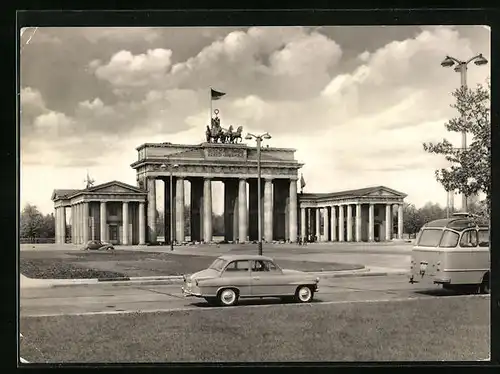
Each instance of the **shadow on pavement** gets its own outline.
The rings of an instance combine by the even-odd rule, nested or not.
[[[465,289],[450,290],[441,288],[437,288],[435,289],[428,289],[415,291],[415,293],[430,296],[437,296],[441,297],[450,296],[459,296],[476,294],[476,293],[474,289],[470,289],[464,288]]]
[[[277,305],[292,304],[301,305],[292,299],[268,298],[253,298],[251,299],[240,299],[237,304],[237,306],[247,306],[268,305]],[[203,308],[208,308],[221,307],[218,305],[212,305],[205,301],[195,302],[191,303],[192,306]],[[315,298],[311,302],[311,304],[319,303],[323,302],[323,300]]]

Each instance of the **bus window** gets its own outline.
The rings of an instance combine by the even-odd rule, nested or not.
[[[479,240],[478,238],[479,243],[479,247],[488,247],[489,245],[489,230],[487,229],[481,229],[483,230],[478,230],[478,234]]]
[[[476,247],[478,243],[477,231],[475,230],[468,230],[464,232],[463,231],[460,241],[460,246],[463,247]]]
[[[428,247],[437,247],[441,238],[442,234],[442,230],[438,229],[425,229],[421,231],[421,232],[418,239],[417,246]]]
[[[439,247],[451,248],[457,246],[459,237],[458,233],[452,231],[446,230],[445,230],[442,237]]]

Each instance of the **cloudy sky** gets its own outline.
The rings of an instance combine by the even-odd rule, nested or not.
[[[383,185],[407,193],[407,201],[419,207],[429,201],[446,205],[446,194],[434,178],[434,170],[447,165],[443,158],[424,153],[421,142],[442,140],[443,136],[460,145],[460,135],[447,133],[443,124],[454,115],[451,93],[460,84],[460,75],[439,65],[446,55],[465,60],[479,53],[490,59],[490,31],[484,26],[419,26],[369,27],[334,27],[178,28],[51,28],[25,29],[21,37],[20,78],[21,206],[28,202],[36,204],[44,214],[54,210],[50,197],[54,188],[83,188],[87,169],[98,184],[114,179],[136,185],[135,172],[129,165],[137,159],[136,146],[146,142],[202,143],[209,116],[209,87],[228,93],[222,100],[214,102],[221,112],[222,125],[242,125],[245,132],[270,132],[273,137],[267,145],[296,148],[296,159],[305,164],[302,171],[307,184],[304,192],[328,192],[379,185]],[[469,86],[484,83],[491,73],[489,65],[479,67],[472,64],[468,73]],[[223,201],[214,195],[215,210]]]

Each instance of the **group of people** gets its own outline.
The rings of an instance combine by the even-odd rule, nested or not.
[[[308,234],[305,240],[301,237],[298,238],[298,245],[307,245],[307,243],[312,243],[317,241],[317,237],[316,235]]]

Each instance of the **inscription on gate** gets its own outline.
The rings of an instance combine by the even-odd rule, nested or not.
[[[214,148],[216,147],[212,148],[206,148],[206,156],[210,158],[244,158],[245,156],[245,149],[224,148],[220,147]]]

